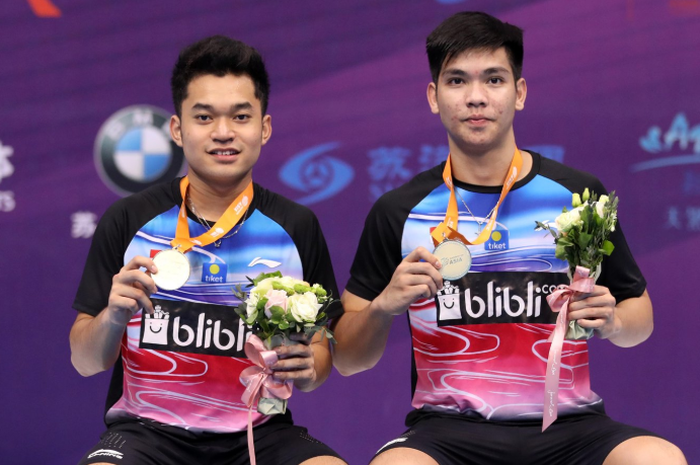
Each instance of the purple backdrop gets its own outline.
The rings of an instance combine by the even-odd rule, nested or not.
[[[450,0],[244,2],[235,0],[94,2],[89,0],[54,0],[55,11],[47,1],[4,0],[0,17],[0,306],[4,320],[0,328],[0,383],[5,414],[0,439],[2,464],[73,464],[100,435],[108,373],[83,379],[71,368],[67,334],[76,313],[71,307],[95,219],[118,197],[101,178],[93,159],[99,129],[114,113],[134,105],[148,105],[172,111],[167,81],[179,48],[208,34],[223,33],[255,45],[266,57],[272,81],[273,136],[254,172],[257,182],[312,207],[320,218],[330,246],[339,285],[343,288],[365,216],[376,196],[444,158],[446,138],[438,118],[430,114],[424,95],[429,78],[423,38],[444,18],[462,9],[482,9],[525,28],[526,52],[524,71],[530,93],[525,110],[515,117],[518,143],[575,167],[596,173],[621,199],[620,217],[632,249],[648,280],[656,315],[656,329],[649,341],[634,349],[621,349],[601,340],[592,341],[592,387],[605,399],[609,413],[617,419],[653,429],[682,447],[691,463],[700,460],[700,449],[693,426],[698,414],[698,351],[693,349],[700,312],[690,291],[700,250],[700,0],[590,0],[586,2]],[[410,407],[410,351],[406,320],[398,318],[384,357],[375,369],[346,379],[334,372],[326,384],[311,394],[297,392],[291,402],[296,419],[355,464],[365,463],[380,446],[403,430],[403,419]],[[37,17],[53,10],[54,17]]]

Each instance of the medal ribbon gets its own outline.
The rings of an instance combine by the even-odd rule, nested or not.
[[[180,186],[182,200],[182,204],[179,212],[175,238],[171,241],[171,245],[176,249],[183,253],[187,252],[196,245],[203,246],[209,245],[230,231],[244,215],[252,201],[254,192],[252,179],[242,193],[232,202],[218,221],[213,226],[210,230],[195,238],[191,238],[187,220],[186,197],[189,184],[188,176],[186,176],[181,179]]]
[[[561,359],[564,339],[568,329],[568,305],[575,292],[588,293],[594,289],[595,279],[589,277],[589,269],[577,265],[571,284],[559,289],[547,296],[547,300],[553,312],[558,312],[555,328],[548,339],[551,343],[548,358],[545,380],[544,406],[542,431],[546,430],[556,419],[558,415],[558,397]]]
[[[458,240],[467,245],[477,245],[486,242],[490,236],[493,229],[495,227],[498,211],[502,203],[515,183],[522,168],[523,160],[521,152],[516,148],[504,182],[502,188],[500,197],[491,215],[485,228],[474,241],[468,241],[463,235],[458,232],[458,219],[459,211],[452,177],[451,160],[451,153],[448,157],[443,173],[443,177],[445,184],[450,190],[450,197],[446,213],[445,220],[438,225],[431,234],[435,247],[446,239]]]

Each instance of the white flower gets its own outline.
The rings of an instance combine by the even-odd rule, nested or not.
[[[258,296],[252,292],[250,292],[248,297],[245,302],[246,304],[246,313],[248,318],[250,318],[253,313],[255,312],[258,301]]]
[[[556,228],[561,232],[568,232],[573,226],[580,225],[582,221],[580,217],[581,213],[582,207],[578,207],[570,211],[565,212],[559,215],[555,220]]]
[[[277,278],[266,278],[258,283],[255,287],[252,288],[249,294],[249,299],[255,298],[256,304],[258,300],[266,295],[268,291],[273,290],[273,282]]]
[[[607,195],[601,195],[595,205],[596,213],[597,213],[599,217],[603,218],[604,210],[604,208],[609,199]]]
[[[306,322],[311,323],[315,322],[319,311],[322,305],[318,303],[316,295],[310,291],[303,294],[296,294],[289,297],[288,304],[289,304],[288,309],[295,320],[300,323]]]

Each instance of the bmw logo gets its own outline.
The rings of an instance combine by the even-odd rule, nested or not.
[[[95,142],[94,156],[98,173],[107,186],[119,195],[129,195],[155,184],[172,179],[180,173],[184,164],[184,155],[182,149],[171,140],[169,129],[170,114],[160,108],[144,105],[126,107],[110,116],[100,129]]]

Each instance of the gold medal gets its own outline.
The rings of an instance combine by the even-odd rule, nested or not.
[[[189,278],[191,270],[190,264],[184,254],[175,249],[169,249],[158,252],[154,257],[153,261],[158,270],[158,272],[151,275],[157,287],[163,290],[169,291],[178,289],[184,285]]]
[[[440,272],[445,280],[456,280],[461,278],[467,274],[471,266],[472,260],[471,254],[467,246],[462,242],[455,240],[445,240],[436,247],[433,253],[440,261],[442,265]]]

